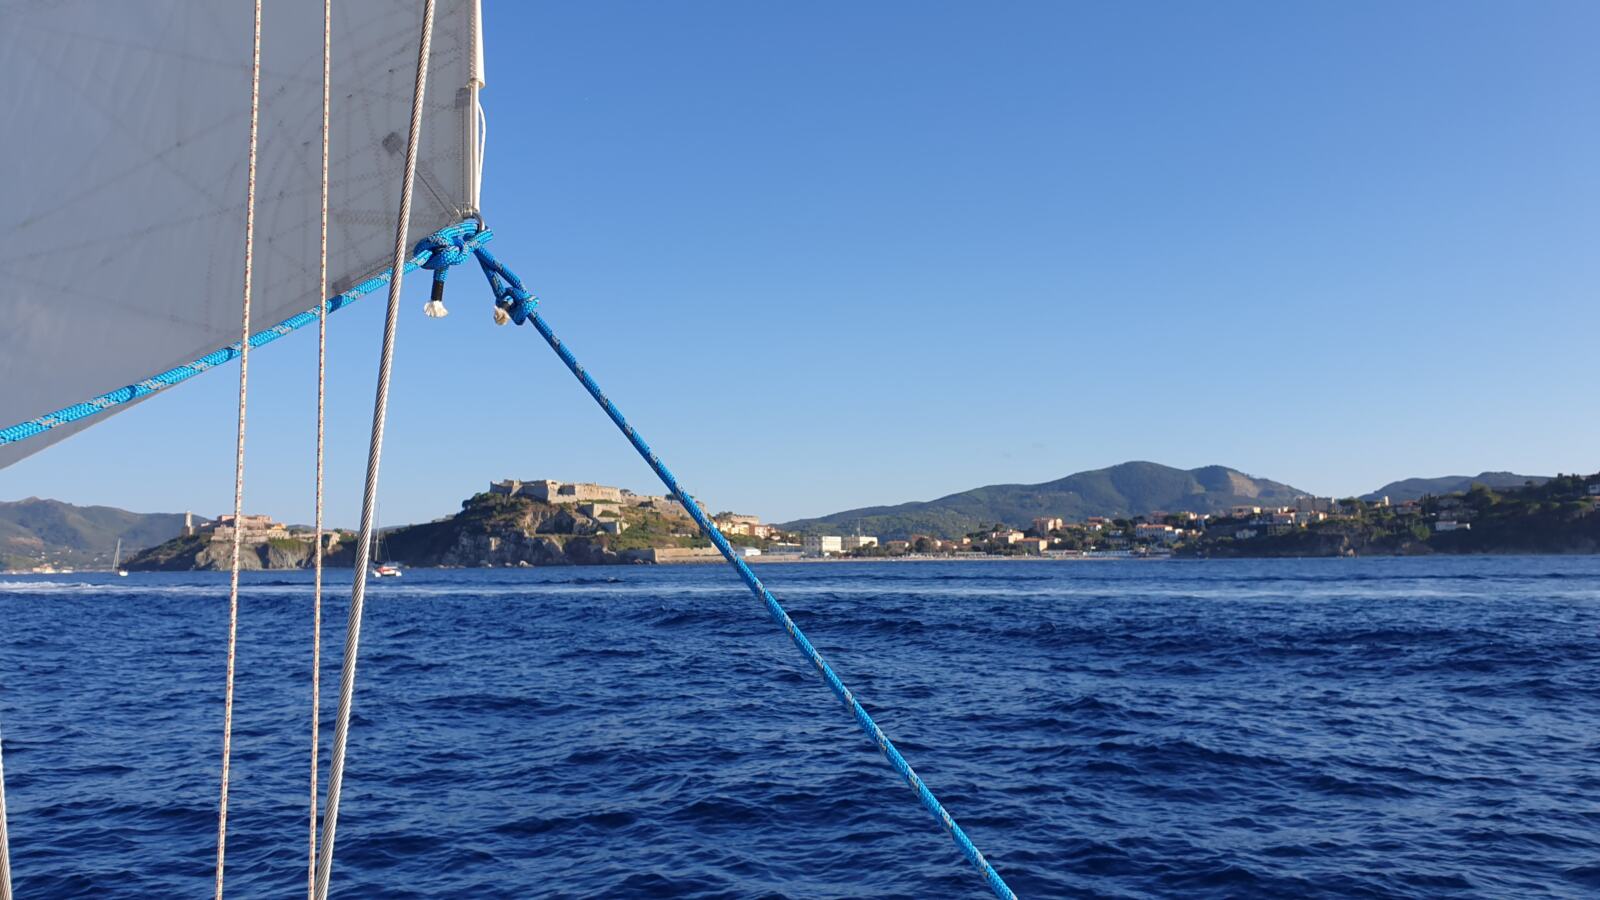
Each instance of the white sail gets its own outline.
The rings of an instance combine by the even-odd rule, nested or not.
[[[239,339],[251,59],[251,4],[213,0],[60,0],[50,3],[0,1],[0,170],[8,174],[0,214],[0,429],[145,379]],[[322,41],[322,0],[274,0],[264,10],[252,332],[271,325],[389,266],[412,92],[422,4],[416,0],[338,0],[333,5],[329,287],[318,286]],[[476,89],[482,82],[477,0],[439,0],[411,226],[413,241],[476,212],[480,155]],[[1,468],[102,418],[104,414],[0,448]]]

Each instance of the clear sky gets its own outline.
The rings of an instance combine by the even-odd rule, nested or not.
[[[869,504],[925,499],[991,482],[1038,482],[1135,458],[1188,467],[1220,463],[1326,495],[1364,492],[1395,478],[1506,469],[1533,474],[1600,469],[1600,303],[1600,5],[1592,2],[1094,3],[528,3],[486,0],[489,142],[483,201],[499,254],[532,284],[550,321],[682,479],[706,504],[783,520]],[[413,278],[401,323],[380,513],[390,525],[444,516],[494,477],[549,477],[655,490],[648,471],[531,329],[493,328],[480,278],[452,280],[449,320],[421,317],[427,279]],[[0,473],[0,499],[37,495],[151,511],[230,509],[235,376],[214,372]],[[253,355],[247,508],[295,522],[310,521],[315,338],[310,330]],[[329,521],[356,522],[382,310],[377,297],[333,318]]]

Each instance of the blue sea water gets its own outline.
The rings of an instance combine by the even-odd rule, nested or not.
[[[1600,895],[1600,558],[1438,558],[1294,561],[905,563],[763,566],[759,572],[1022,897],[1575,897]],[[412,572],[371,585],[334,874],[334,892],[345,897],[983,897],[985,888],[741,584],[718,566]],[[226,625],[226,575],[0,576],[0,713],[16,894],[25,898],[205,896],[213,867]],[[290,897],[304,891],[307,843],[310,615],[308,575],[272,572],[247,574],[241,609],[228,875],[231,896]],[[349,572],[333,572],[325,633],[324,774]]]

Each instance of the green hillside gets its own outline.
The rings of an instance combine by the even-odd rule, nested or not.
[[[1430,478],[1411,478],[1393,482],[1359,498],[1370,501],[1386,496],[1395,503],[1419,499],[1425,496],[1438,496],[1466,492],[1476,483],[1495,489],[1518,489],[1530,484],[1541,485],[1550,479],[1546,476],[1529,476],[1506,472],[1484,472],[1474,476],[1445,476]]]
[[[78,566],[109,565],[118,539],[122,540],[125,559],[139,549],[159,544],[181,533],[184,516],[180,513],[143,514],[106,506],[81,507],[55,500],[28,498],[20,501],[0,501],[0,568],[29,568],[43,563]]]
[[[1026,527],[1037,516],[1059,516],[1070,520],[1098,516],[1122,517],[1161,511],[1217,512],[1239,503],[1262,505],[1288,504],[1305,492],[1290,486],[1249,476],[1221,465],[1184,470],[1149,462],[1137,461],[1075,474],[1039,485],[1007,484],[986,486],[929,501],[848,510],[826,516],[785,523],[784,528],[809,533],[850,533],[858,530],[885,538],[902,538],[917,534],[954,538],[995,522]]]

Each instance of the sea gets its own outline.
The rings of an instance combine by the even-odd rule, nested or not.
[[[915,562],[766,565],[757,570],[1020,897],[1122,898],[1443,897],[1600,897],[1600,557],[1432,558],[1201,561]],[[988,890],[760,606],[722,566],[416,570],[369,585],[332,886],[339,897],[978,898]],[[226,574],[0,575],[0,724],[14,881],[17,897],[200,897],[212,891],[226,652]],[[305,892],[309,832],[312,604],[308,572],[246,573],[242,590],[226,878],[229,896],[291,898]],[[351,573],[331,570],[323,637],[322,770],[325,777]]]

